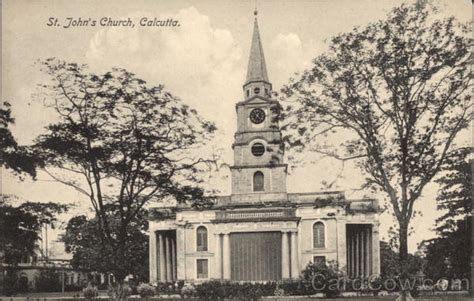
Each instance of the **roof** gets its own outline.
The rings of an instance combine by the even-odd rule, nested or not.
[[[259,31],[257,18],[255,17],[253,34],[250,52],[249,56],[249,60],[246,80],[246,84],[250,82],[261,81],[269,82],[268,77],[264,55],[263,49],[262,45]]]

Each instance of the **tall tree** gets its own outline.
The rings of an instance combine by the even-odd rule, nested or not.
[[[286,97],[296,101],[287,108],[287,134],[286,141],[296,149],[308,148],[344,161],[354,159],[366,176],[366,185],[384,193],[397,220],[400,259],[404,276],[407,270],[409,224],[415,213],[414,206],[426,186],[440,170],[459,133],[468,127],[469,121],[471,78],[470,69],[471,57],[469,27],[465,24],[458,24],[454,18],[435,19],[436,9],[423,0],[411,5],[402,5],[393,9],[386,19],[336,36],[331,40],[328,52],[314,59],[313,66],[283,89]],[[333,132],[337,132],[347,137],[347,141],[336,141],[324,138]]]
[[[26,147],[18,145],[16,140],[10,130],[8,126],[15,123],[11,113],[11,106],[9,102],[4,102],[0,107],[0,167],[4,167],[12,170],[19,175],[26,173],[34,178],[36,175],[36,166],[40,163],[30,150]]]
[[[436,181],[440,186],[439,192],[437,198],[437,206],[438,210],[446,212],[436,220],[438,235],[442,235],[446,231],[452,231],[456,229],[456,221],[461,220],[472,215],[472,169],[474,162],[473,158],[469,158],[473,152],[474,148],[470,147],[465,147],[451,151],[445,161],[442,168],[443,174]]]
[[[71,263],[74,268],[82,269],[104,273],[110,272],[117,265],[113,250],[107,245],[102,244],[97,218],[89,219],[84,215],[72,217],[69,221],[64,234],[61,239],[65,244],[66,251],[73,254]],[[123,263],[124,268],[137,279],[144,282],[148,282],[148,237],[146,234],[148,227],[148,222],[145,215],[141,213],[128,225],[127,232],[127,243],[128,247],[125,255],[126,259]],[[113,225],[112,230],[114,234],[117,234],[119,223],[116,217],[111,217]]]
[[[120,283],[128,273],[125,262],[130,247],[127,231],[141,210],[152,202],[171,198],[179,202],[191,201],[198,202],[203,199],[204,192],[199,186],[199,172],[213,161],[192,153],[191,149],[198,149],[208,140],[216,128],[213,124],[202,119],[195,110],[184,104],[161,86],[151,87],[133,74],[122,69],[116,69],[101,75],[88,72],[87,66],[64,62],[56,59],[49,59],[41,63],[43,70],[50,76],[51,82],[42,86],[45,100],[57,112],[58,121],[49,125],[47,132],[36,139],[35,148],[47,165],[45,171],[56,180],[75,189],[87,197],[95,211],[102,244],[112,251],[116,265],[111,270]]]
[[[449,155],[443,166],[443,173],[436,181],[440,186],[437,198],[437,205],[439,210],[443,210],[444,214],[436,221],[437,225],[436,229],[438,237],[426,242],[427,275],[435,279],[443,277],[460,278],[471,279],[472,226],[473,221],[472,210],[472,169],[474,161],[470,158],[473,148],[471,147],[466,147],[453,150]]]

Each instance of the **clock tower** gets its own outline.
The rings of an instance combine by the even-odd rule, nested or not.
[[[236,104],[237,118],[237,129],[233,146],[234,154],[234,164],[231,168],[232,174],[232,201],[248,202],[268,200],[276,200],[275,198],[286,198],[286,184],[287,166],[283,161],[284,150],[282,146],[281,134],[276,116],[278,105],[277,101],[271,99],[272,84],[269,82],[261,40],[259,32],[257,17],[257,11],[255,11],[255,19],[246,80],[243,86],[244,100]]]

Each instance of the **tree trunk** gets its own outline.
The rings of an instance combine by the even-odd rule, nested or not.
[[[406,283],[405,280],[407,280],[409,275],[408,270],[408,221],[404,220],[399,221],[399,253],[400,275],[400,279],[401,283]],[[401,287],[401,300],[405,301],[407,294],[406,288]]]

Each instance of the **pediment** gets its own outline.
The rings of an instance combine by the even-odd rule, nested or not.
[[[256,95],[244,101],[240,102],[236,104],[237,106],[241,105],[256,104],[262,104],[277,103],[277,101],[258,95]]]

